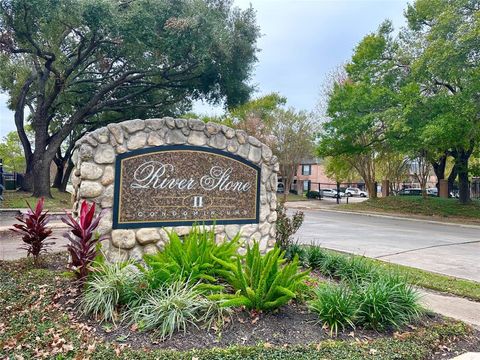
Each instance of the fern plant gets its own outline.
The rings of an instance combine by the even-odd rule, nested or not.
[[[150,287],[154,289],[161,287],[164,283],[170,283],[176,280],[187,280],[192,283],[197,283],[201,282],[200,288],[216,291],[223,289],[223,287],[215,284],[217,281],[217,275],[224,270],[221,263],[214,261],[214,259],[219,259],[223,262],[229,264],[233,264],[236,257],[238,257],[239,235],[228,241],[218,244],[216,241],[214,231],[206,231],[194,225],[189,234],[182,239],[174,232],[169,233],[169,241],[165,246],[164,250],[153,255],[145,255],[144,258],[147,268],[143,270],[146,274]]]
[[[249,309],[262,310],[271,310],[280,307],[296,297],[296,293],[309,271],[302,272],[298,272],[298,256],[295,256],[292,262],[285,264],[284,252],[277,247],[263,256],[260,251],[258,241],[252,247],[248,246],[244,265],[238,258],[236,264],[232,264],[215,257],[213,258],[226,269],[218,272],[235,290],[236,294],[215,294],[210,296],[211,300],[223,300],[222,306],[244,306]]]

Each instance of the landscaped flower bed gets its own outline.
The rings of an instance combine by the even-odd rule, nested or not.
[[[77,309],[80,293],[69,278],[63,276],[67,259],[66,254],[51,254],[44,259],[42,268],[34,268],[29,260],[0,262],[0,351],[0,357],[14,358],[52,358],[129,359],[213,359],[364,359],[441,359],[453,357],[456,353],[474,349],[479,340],[478,334],[461,323],[445,321],[438,317],[426,317],[399,330],[382,333],[358,328],[354,331],[341,332],[337,338],[331,339],[328,330],[322,329],[322,325],[315,322],[316,318],[305,306],[294,302],[273,312],[255,313],[239,310],[234,311],[222,330],[214,328],[207,331],[193,327],[185,334],[177,333],[162,342],[152,330],[142,332],[134,326],[126,324],[115,326],[110,322],[101,323],[90,316],[83,316]]]
[[[428,314],[420,307],[416,291],[403,276],[385,270],[367,259],[336,254],[314,246],[303,247],[289,244],[287,230],[282,245],[287,245],[287,253],[277,248],[263,255],[257,243],[249,244],[245,255],[239,255],[239,236],[217,244],[214,232],[195,227],[183,239],[173,232],[163,250],[155,255],[145,255],[142,261],[131,260],[121,263],[107,263],[96,245],[99,239],[93,233],[100,217],[94,218],[94,208],[83,203],[79,221],[70,218],[66,221],[72,229],[68,262],[65,255],[51,255],[39,261],[0,262],[0,355],[12,358],[44,357],[75,358],[179,358],[231,359],[244,358],[301,359],[322,358],[349,359],[378,358],[427,359],[471,348],[478,339],[478,333],[459,322],[447,322],[439,316]],[[177,349],[183,352],[169,352],[164,349]],[[67,268],[74,277],[64,275]]]

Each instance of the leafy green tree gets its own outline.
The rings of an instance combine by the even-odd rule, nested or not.
[[[50,165],[62,143],[74,129],[104,113],[124,113],[142,110],[148,115],[175,111],[184,112],[192,100],[202,98],[212,102],[224,101],[231,108],[247,100],[252,87],[247,84],[256,58],[256,40],[259,34],[252,7],[244,11],[233,8],[230,0],[142,0],[132,1],[110,0],[0,0],[0,85],[10,96],[10,106],[15,112],[15,121],[26,159],[26,186],[37,196],[50,196]],[[31,123],[36,137],[31,143],[24,131],[26,121]],[[25,117],[25,107],[30,109],[30,118]]]
[[[452,0],[448,1],[426,0],[418,0],[407,7],[406,16],[409,28],[402,34],[406,44],[405,49],[410,65],[412,81],[416,82],[429,103],[434,109],[434,113],[425,129],[423,135],[438,143],[445,144],[453,157],[459,181],[460,200],[463,204],[468,201],[470,196],[468,179],[469,173],[468,162],[478,143],[480,132],[480,59],[478,52],[480,45],[479,29],[480,25],[480,2],[470,0]]]
[[[329,156],[324,159],[325,170],[325,174],[331,179],[333,179],[337,182],[349,182],[351,183],[358,179],[358,173],[352,165],[351,157],[342,155],[338,156]]]
[[[11,131],[5,136],[0,143],[0,159],[2,159],[5,170],[11,172],[23,172],[25,168],[25,158],[23,153],[22,148],[18,135],[15,131]]]
[[[378,179],[388,179],[390,182],[390,190],[396,192],[401,190],[402,181],[403,182],[409,178],[410,160],[405,154],[388,151],[379,154],[377,158],[376,165],[376,175]]]
[[[297,111],[292,108],[284,109],[287,99],[277,93],[272,93],[252,100],[229,111],[225,116],[222,122],[230,126],[244,130],[250,135],[255,137],[267,145],[272,149],[273,154],[277,156],[280,166],[280,172],[285,186],[284,201],[285,201],[298,167],[303,159],[310,157],[314,154],[314,143],[318,130],[317,119],[303,111]]]
[[[313,156],[315,148],[315,141],[318,131],[318,125],[314,118],[309,114],[303,111],[296,111],[292,108],[287,110],[280,109],[275,112],[274,117],[274,121],[270,129],[270,133],[272,137],[272,143],[270,144],[273,154],[277,156],[280,167],[280,171],[283,181],[285,190],[283,196],[283,201],[286,201],[288,193],[299,166],[304,159]]]

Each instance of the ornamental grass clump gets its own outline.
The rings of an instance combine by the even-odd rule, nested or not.
[[[233,288],[236,294],[224,294],[212,295],[211,299],[220,300],[224,301],[221,306],[230,307],[244,306],[248,309],[260,311],[263,310],[272,310],[286,304],[292,299],[296,297],[296,292],[310,271],[298,272],[298,257],[295,257],[290,263],[285,263],[284,252],[277,247],[270,251],[264,255],[260,252],[258,242],[255,242],[252,248],[248,245],[244,263],[238,258],[235,265],[216,258],[214,259],[224,266],[228,270],[222,272],[222,276]]]
[[[233,264],[238,256],[239,240],[239,235],[235,236],[232,240],[216,243],[215,231],[205,231],[195,225],[188,234],[182,238],[174,232],[169,233],[169,241],[165,246],[163,250],[153,255],[145,255],[144,260],[147,266],[142,269],[148,279],[149,285],[153,289],[161,287],[166,283],[181,279],[186,280],[192,283],[203,283],[199,286],[212,291],[219,291],[223,289],[223,286],[216,284],[218,277],[224,273],[225,269],[222,263]],[[221,260],[221,263],[215,260]]]
[[[85,200],[81,203],[81,207],[78,221],[69,213],[61,220],[71,228],[70,232],[65,233],[65,237],[70,241],[67,247],[70,257],[69,268],[75,275],[78,280],[82,283],[85,281],[91,269],[91,265],[98,253],[97,245],[101,239],[99,235],[94,235],[94,232],[100,222],[103,212],[95,217],[95,202],[90,207]]]
[[[390,328],[398,328],[419,317],[423,311],[419,301],[420,297],[419,293],[400,276],[392,274],[380,277],[372,282],[366,282],[360,287],[358,317],[358,323],[366,327],[381,331]]]
[[[370,260],[364,257],[356,256],[350,256],[346,257],[344,256],[345,261],[340,261],[337,263],[338,267],[334,272],[334,276],[344,281],[347,281],[355,283],[371,282],[376,280],[377,278],[381,276],[379,268]]]
[[[92,270],[85,284],[85,290],[80,302],[80,308],[85,314],[89,314],[102,321],[110,321],[115,322],[119,317],[119,307],[122,305],[129,305],[138,297],[133,295],[137,293],[137,288],[139,288],[142,280],[142,275],[134,265],[134,261],[130,260],[125,262],[111,263],[107,263],[101,258],[92,264]]]
[[[343,331],[348,328],[355,328],[355,324],[358,311],[358,304],[357,299],[349,287],[343,284],[339,285],[333,284],[322,284],[315,290],[315,298],[309,302],[309,307],[312,312],[316,313],[320,321],[327,325],[330,330],[330,335],[333,336],[333,334],[337,335],[339,330]]]
[[[25,245],[19,248],[22,249],[27,250],[27,256],[32,256],[35,266],[39,265],[40,254],[48,252],[48,247],[56,243],[47,241],[45,240],[51,236],[52,230],[47,225],[49,221],[48,211],[43,211],[44,205],[44,198],[42,197],[37,202],[34,210],[27,201],[29,209],[26,214],[15,217],[22,224],[14,224],[12,231],[22,235],[22,240]]]
[[[142,330],[148,330],[153,329],[159,336],[162,340],[173,335],[177,331],[181,331],[185,332],[188,326],[197,326],[200,324],[210,325],[218,315],[218,306],[216,302],[208,299],[203,295],[203,291],[195,285],[187,281],[178,280],[146,293],[137,306],[133,307],[126,313],[126,317],[130,319],[130,323],[135,323]]]
[[[304,254],[305,262],[304,260],[305,265],[315,270],[320,268],[327,257],[328,255],[321,247],[313,245],[312,245],[305,247],[305,256]]]
[[[353,327],[360,326],[380,331],[398,328],[422,316],[423,310],[419,302],[419,293],[402,277],[394,274],[378,273],[378,277],[373,279],[367,277],[365,281],[361,282],[346,281],[339,284],[334,283],[318,287],[314,299],[309,302],[310,310],[317,314],[320,321],[326,324],[330,329],[330,334],[337,333],[339,329],[345,330],[347,326]]]

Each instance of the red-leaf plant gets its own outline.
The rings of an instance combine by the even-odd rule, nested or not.
[[[81,207],[78,221],[74,219],[72,215],[68,213],[62,219],[63,222],[73,229],[63,235],[71,242],[66,246],[70,256],[69,268],[75,273],[78,280],[82,283],[86,278],[90,270],[90,266],[97,254],[97,245],[102,238],[94,235],[94,230],[96,229],[103,214],[103,211],[95,218],[95,202],[89,207],[88,203],[84,200],[81,205]]]
[[[34,210],[27,201],[29,209],[26,214],[18,216],[15,218],[23,224],[14,224],[12,231],[21,234],[23,242],[27,244],[19,248],[22,249],[27,250],[27,256],[32,255],[35,266],[39,265],[39,257],[41,253],[46,253],[49,246],[55,244],[54,242],[46,242],[45,240],[52,234],[52,230],[47,225],[49,221],[48,211],[43,211],[44,203],[44,198],[42,197],[37,202]]]

